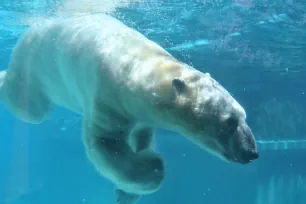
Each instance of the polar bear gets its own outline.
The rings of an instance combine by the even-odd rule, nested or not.
[[[15,115],[22,120],[31,123],[38,124],[47,119],[50,112],[55,105],[62,106],[83,116],[83,139],[87,155],[99,173],[116,185],[116,202],[122,204],[133,204],[143,195],[152,193],[158,190],[164,178],[164,164],[159,154],[153,151],[152,146],[155,128],[161,128],[173,131],[185,136],[201,147],[226,161],[246,164],[258,158],[255,139],[246,122],[246,113],[239,103],[218,83],[208,74],[203,73],[179,61],[157,44],[113,17],[101,14],[63,19],[47,19],[34,25],[23,34],[13,51],[8,69],[0,72],[0,98],[2,103]]]

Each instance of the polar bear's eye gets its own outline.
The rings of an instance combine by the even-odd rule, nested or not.
[[[172,85],[174,89],[177,92],[175,93],[181,94],[185,92],[187,87],[185,81],[182,79],[177,77],[172,80]]]
[[[238,126],[239,120],[238,118],[233,115],[232,115],[226,119],[226,124],[229,129],[231,132],[236,130]]]

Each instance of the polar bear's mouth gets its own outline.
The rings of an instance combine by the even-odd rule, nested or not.
[[[244,153],[243,154],[242,159],[238,160],[239,163],[246,164],[251,162],[259,158],[259,154],[257,152],[253,151],[248,151]]]
[[[229,161],[242,164],[247,164],[259,158],[259,154],[256,152],[249,151],[244,153],[239,157],[232,156],[226,152],[223,153],[224,158],[225,158]]]

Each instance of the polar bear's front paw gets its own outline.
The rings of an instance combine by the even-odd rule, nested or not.
[[[164,165],[163,161],[158,154],[148,150],[138,153],[136,157],[132,160],[131,165],[128,171],[129,178],[130,182],[134,184],[137,188],[143,194],[151,193],[157,190],[160,186],[163,180],[164,176]]]
[[[136,202],[140,199],[140,195],[127,193],[119,189],[115,189],[115,192],[116,204],[133,204],[138,203]]]

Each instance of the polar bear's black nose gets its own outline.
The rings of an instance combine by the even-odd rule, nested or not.
[[[254,160],[259,158],[259,153],[258,152],[255,152],[251,153],[251,154],[249,158],[250,160]]]

